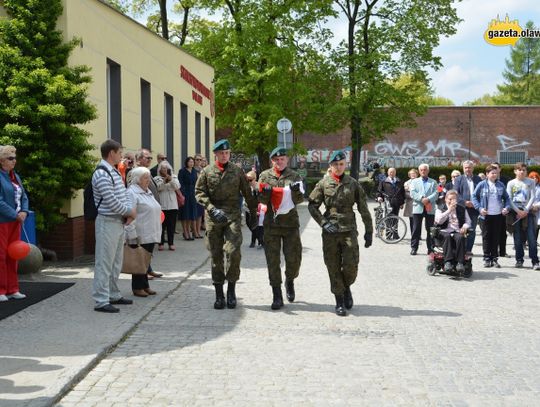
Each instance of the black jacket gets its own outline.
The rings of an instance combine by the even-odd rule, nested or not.
[[[465,206],[465,201],[472,201],[472,197],[470,193],[466,175],[461,175],[454,180],[454,188],[458,193],[458,204],[464,206]],[[472,178],[474,189],[476,189],[476,186],[483,180],[477,175],[473,175]],[[468,213],[471,218],[478,216],[478,211],[473,208],[467,208]]]
[[[404,204],[405,200],[405,192],[404,188],[403,183],[399,178],[395,177],[395,182],[393,185],[389,177],[387,177],[379,184],[377,197],[383,198],[385,200],[389,199],[390,205],[392,208],[399,207]]]

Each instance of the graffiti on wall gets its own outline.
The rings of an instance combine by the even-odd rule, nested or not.
[[[464,147],[460,142],[444,140],[444,139],[436,142],[430,141],[425,142],[423,146],[419,141],[407,141],[402,143],[401,145],[393,143],[389,141],[381,142],[375,145],[374,152],[377,155],[389,155],[397,157],[431,157],[436,156],[451,157],[467,155],[469,153],[469,149]],[[479,157],[478,154],[471,150],[470,155],[473,157]]]
[[[327,163],[330,157],[334,150],[324,149],[310,149],[305,157],[307,162],[318,162]],[[347,163],[350,163],[351,157],[351,151],[350,147],[346,147],[344,151],[346,155],[346,159]]]
[[[242,153],[235,153],[231,152],[231,154],[230,161],[241,166],[245,171],[250,171],[256,164],[256,156],[247,155]]]
[[[525,141],[519,141],[510,136],[501,134],[496,137],[497,142],[494,143],[492,156],[481,155],[465,146],[460,141],[451,141],[444,139],[434,141],[430,140],[425,142],[415,141],[406,141],[400,144],[394,143],[390,141],[382,141],[374,145],[373,152],[369,153],[368,161],[375,161],[386,167],[391,166],[399,167],[414,166],[424,162],[436,166],[443,166],[455,164],[459,164],[465,158],[480,162],[485,162],[497,159],[497,151],[501,152],[517,150],[523,150],[532,143]]]
[[[522,148],[531,144],[531,143],[527,141],[519,142],[514,139],[514,138],[506,136],[507,135],[498,135],[497,138],[499,142],[501,147],[500,151],[507,151],[512,149],[521,147]]]

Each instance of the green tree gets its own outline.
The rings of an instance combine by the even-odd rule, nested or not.
[[[103,0],[110,5],[123,13],[128,13],[129,9],[128,4],[129,6],[129,0]]]
[[[501,97],[497,94],[493,95],[487,93],[482,96],[481,97],[465,103],[466,106],[492,106],[497,104],[495,101],[496,98]]]
[[[167,0],[109,0],[118,3],[119,1],[123,3],[131,2],[131,7],[129,7],[134,14],[139,15],[151,11],[152,13],[148,18],[147,27],[159,34],[164,38],[170,40],[169,31],[168,4]],[[157,12],[153,9],[157,6]],[[129,8],[126,4],[125,9]]]
[[[93,159],[89,152],[94,148],[87,141],[90,134],[78,126],[96,118],[96,108],[87,102],[87,88],[90,81],[87,68],[82,66],[69,67],[67,60],[77,41],[63,42],[62,34],[56,28],[56,23],[62,12],[61,0],[38,1],[32,0],[4,0],[4,7],[10,18],[0,21],[0,144],[13,144],[18,150],[18,167],[31,200],[31,207],[35,210],[38,230],[46,230],[64,220],[60,210],[65,201],[73,197],[74,192],[84,186],[92,171]]]
[[[427,84],[427,68],[437,69],[441,67],[440,58],[434,55],[434,49],[439,43],[440,36],[448,36],[455,33],[455,26],[459,21],[452,0],[417,0],[405,2],[398,0],[334,0],[335,4],[348,24],[348,37],[337,49],[334,56],[348,91],[344,100],[349,110],[351,133],[351,142],[353,149],[351,175],[357,178],[359,167],[359,153],[362,146],[371,140],[392,132],[398,127],[414,125],[413,114],[424,114],[426,106],[414,98],[418,91],[413,84]],[[405,71],[413,78],[411,85],[401,88],[392,85]]]
[[[510,52],[510,59],[506,59],[506,70],[502,73],[506,83],[497,86],[501,96],[495,97],[497,104],[510,104],[514,105],[519,104],[525,105],[540,104],[540,40],[537,38],[520,38]],[[535,29],[533,21],[528,21],[525,27],[531,30]]]
[[[453,101],[444,97],[435,95],[428,81],[419,81],[415,82],[410,74],[405,74],[400,76],[397,80],[393,82],[393,86],[400,91],[405,91],[415,98],[418,104],[428,106],[450,106],[454,105]]]
[[[219,23],[199,20],[191,26],[191,36],[184,48],[215,67],[215,83],[217,128],[232,128],[232,140],[236,148],[248,153],[257,153],[263,168],[268,166],[268,153],[277,143],[276,121],[285,115],[292,121],[296,134],[305,131],[324,132],[334,130],[344,124],[340,112],[341,84],[334,67],[329,64],[326,57],[317,50],[315,43],[325,43],[330,34],[326,31],[317,29],[319,22],[331,12],[331,1],[300,0],[281,2],[269,0],[202,0],[198,5],[209,8],[223,17]]]

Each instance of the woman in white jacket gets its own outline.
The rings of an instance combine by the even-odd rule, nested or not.
[[[152,253],[155,245],[161,238],[161,206],[155,199],[149,188],[151,180],[151,175],[149,169],[143,166],[134,168],[131,172],[131,183],[128,189],[128,196],[131,202],[131,207],[136,209],[136,219],[128,225],[125,226],[126,239],[128,244],[139,244],[150,253]],[[144,297],[151,295],[156,294],[155,290],[150,289],[148,281],[148,274],[142,275],[132,275],[132,288],[134,296]],[[150,265],[148,272],[152,271]]]
[[[164,160],[158,165],[157,172],[158,175],[154,178],[159,195],[161,206],[165,216],[165,220],[162,224],[162,229],[160,241],[158,248],[160,251],[164,249],[165,235],[165,230],[167,233],[167,242],[170,250],[175,251],[174,240],[174,236],[178,211],[178,203],[176,191],[180,189],[180,185],[177,177],[174,173],[172,168],[168,161]]]

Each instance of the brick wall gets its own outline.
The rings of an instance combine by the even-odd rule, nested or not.
[[[382,139],[363,146],[363,150],[368,151],[368,160],[376,160],[386,165],[399,166],[409,166],[422,160],[439,166],[459,162],[465,159],[471,159],[478,162],[501,161],[503,155],[512,152],[525,152],[530,164],[540,164],[540,106],[506,106],[504,107],[431,107],[424,116],[416,118],[417,128],[398,128],[396,133],[387,135]],[[323,136],[307,133],[298,136],[298,140],[308,149],[332,150],[350,146],[350,129],[346,128],[334,134]]]
[[[48,233],[40,236],[40,243],[42,247],[55,251],[59,259],[72,259],[87,254],[92,254],[94,242],[92,240],[92,245],[88,247],[86,235],[87,230],[90,229],[93,235],[93,222],[86,222],[83,217],[77,217],[75,218],[66,218],[66,221]],[[88,223],[92,225],[89,229]]]

